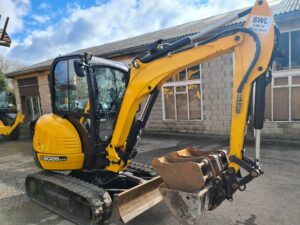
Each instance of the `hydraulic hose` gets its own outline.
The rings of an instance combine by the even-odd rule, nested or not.
[[[155,54],[145,54],[141,57],[138,59],[143,63],[148,63],[154,60],[167,55],[168,54],[179,49],[197,41],[202,38],[206,35],[227,24],[234,21],[247,15],[251,12],[252,8],[249,8],[239,13],[237,13],[222,20],[200,31],[200,32],[190,36],[188,36],[176,41],[175,42],[160,50],[155,52]]]

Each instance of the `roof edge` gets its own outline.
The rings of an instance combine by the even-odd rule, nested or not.
[[[34,72],[40,72],[48,70],[51,68],[51,65],[45,65],[47,66],[36,67],[23,70],[15,71],[10,72],[5,74],[5,77],[8,78],[15,78],[13,77],[24,75],[24,76]]]

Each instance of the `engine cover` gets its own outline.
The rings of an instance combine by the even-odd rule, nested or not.
[[[42,168],[48,170],[70,170],[81,169],[83,165],[84,159],[84,154],[82,148],[80,137],[77,131],[70,121],[66,119],[60,117],[53,114],[47,114],[40,117],[36,124],[34,137],[33,140],[33,147],[35,152],[37,156],[37,160]]]

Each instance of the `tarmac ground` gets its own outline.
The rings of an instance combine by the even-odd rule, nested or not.
[[[237,192],[234,196],[234,202],[225,201],[220,207],[215,210],[204,214],[201,225],[296,225],[300,224],[300,181],[299,177],[300,167],[300,146],[289,144],[280,144],[276,143],[262,144],[262,163],[264,167],[265,174],[250,183],[244,192]],[[73,224],[46,209],[39,206],[29,200],[25,193],[24,186],[24,180],[27,174],[31,173],[38,170],[33,163],[31,141],[28,135],[23,135],[19,141],[7,142],[0,139],[0,223],[4,225],[71,225]],[[221,140],[199,137],[188,137],[180,135],[147,135],[143,137],[139,147],[140,151],[135,160],[149,165],[153,157],[162,156],[169,152],[183,148],[189,145],[198,147],[207,150],[222,148],[226,148],[228,144],[225,140]],[[162,202],[156,206],[144,213],[127,224],[131,225],[179,225]],[[254,152],[253,145],[248,146],[248,152]]]

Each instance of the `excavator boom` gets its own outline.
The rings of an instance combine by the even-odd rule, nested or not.
[[[253,82],[259,77],[264,75],[269,71],[271,57],[274,49],[276,32],[274,22],[271,11],[266,1],[257,1],[253,8],[244,11],[233,18],[241,17],[249,14],[244,26],[236,28],[228,29],[201,41],[196,41],[203,37],[201,33],[193,36],[184,38],[160,50],[150,49],[148,54],[134,60],[131,67],[131,71],[129,83],[124,96],[111,141],[107,148],[108,155],[107,157],[112,163],[106,168],[110,171],[115,172],[121,171],[126,166],[124,162],[117,165],[112,162],[124,161],[118,156],[117,151],[121,150],[130,155],[130,151],[133,151],[135,143],[141,129],[145,123],[151,107],[146,107],[141,119],[132,126],[136,111],[144,98],[148,96],[149,100],[147,106],[152,104],[162,85],[175,74],[185,68],[199,64],[224,54],[234,52],[234,78],[232,94],[232,122],[230,140],[230,151],[229,155],[241,159],[250,98]],[[230,168],[232,166],[237,172],[239,168],[236,163],[231,162]],[[156,47],[161,47],[164,43],[156,43]],[[182,50],[184,47],[189,49]],[[224,22],[228,22],[227,18]]]

